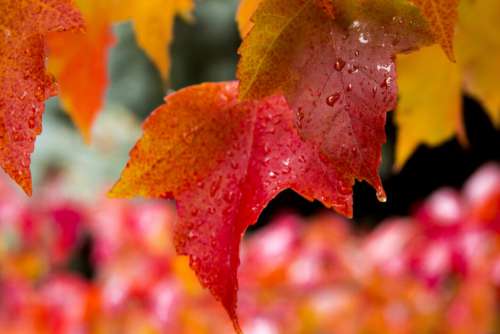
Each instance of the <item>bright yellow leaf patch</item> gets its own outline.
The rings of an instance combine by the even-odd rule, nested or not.
[[[112,14],[115,21],[132,20],[139,46],[144,49],[147,54],[158,68],[164,80],[167,79],[170,68],[170,59],[167,52],[173,38],[173,28],[175,16],[179,14],[186,19],[191,19],[191,15],[194,5],[193,0],[113,0],[113,10]]]
[[[500,88],[499,84],[500,80],[500,40],[499,36],[500,28],[500,1],[496,0],[462,0],[460,8],[460,16],[456,43],[457,47],[458,61],[463,70],[464,75],[463,79],[466,92],[479,100],[490,116],[493,123],[497,128],[500,127]]]
[[[253,25],[251,21],[251,18],[253,14],[257,9],[262,0],[241,0],[237,13],[236,18],[241,38],[242,37],[246,36],[251,29]]]
[[[410,55],[398,57],[398,80],[401,98],[396,113],[396,122],[399,129],[396,147],[396,168],[401,168],[414,150],[422,143],[435,147],[457,134],[460,140],[465,141],[460,100],[462,93],[462,88],[481,103],[496,127],[500,127],[500,91],[498,84],[500,73],[500,40],[497,33],[500,29],[500,2],[493,0],[462,0],[460,7],[460,16],[455,39],[457,64],[450,63],[441,55],[435,47],[419,51]]]
[[[433,147],[453,137],[457,131],[462,128],[461,91],[460,69],[455,63],[451,63],[442,53],[438,46],[430,46],[411,54],[397,56],[398,83],[401,97],[398,104],[395,119],[398,131],[395,168],[401,168],[405,162],[422,142]]]

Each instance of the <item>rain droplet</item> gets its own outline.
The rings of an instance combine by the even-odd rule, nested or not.
[[[291,168],[288,166],[284,166],[286,167],[282,168],[281,172],[284,174],[289,174],[291,172]]]
[[[382,83],[380,85],[381,88],[385,88],[386,89],[390,87],[392,81],[391,77],[386,77]]]
[[[361,25],[360,21],[356,20],[351,24],[351,28],[358,29]]]
[[[339,99],[340,99],[340,95],[338,92],[327,97],[326,102],[330,107],[334,107],[334,106]]]
[[[211,185],[210,190],[210,194],[212,197],[215,196],[220,187],[221,179],[219,178]]]
[[[365,35],[364,33],[360,33],[359,38],[358,37],[359,42],[363,44],[367,44],[368,43],[368,39]]]
[[[299,107],[296,113],[296,117],[297,121],[296,124],[298,128],[302,128],[304,116],[303,108]]]
[[[342,71],[346,64],[345,61],[339,58],[338,58],[335,63],[334,67],[336,71]]]
[[[234,192],[232,191],[228,191],[230,192],[225,193],[223,197],[223,198],[226,202],[230,203],[234,200],[235,196]]]

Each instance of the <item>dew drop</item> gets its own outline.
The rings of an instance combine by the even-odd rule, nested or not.
[[[345,61],[339,58],[338,58],[335,63],[334,67],[336,71],[342,71],[346,64]]]
[[[338,92],[327,97],[326,100],[327,105],[331,106],[329,107],[334,107],[334,106],[340,98],[340,94]]]
[[[359,38],[358,37],[359,42],[363,44],[367,44],[368,43],[368,39],[364,33],[360,33]]]
[[[228,191],[230,192],[225,193],[223,197],[223,198],[227,203],[231,203],[233,201],[235,197],[235,193],[232,191]]]
[[[283,167],[281,171],[283,175],[284,174],[289,174],[291,172],[291,168],[288,166],[284,166],[286,167]]]
[[[392,81],[391,77],[386,77],[382,83],[381,82],[380,87],[386,89],[390,87]]]
[[[304,115],[303,108],[301,107],[299,107],[296,113],[296,117],[297,121],[296,124],[299,129],[302,128],[303,124]]]
[[[387,202],[387,197],[383,189],[378,189],[376,195],[378,200],[383,203]]]
[[[215,196],[218,191],[220,187],[221,179],[219,178],[211,185],[210,190],[210,194],[212,197]]]

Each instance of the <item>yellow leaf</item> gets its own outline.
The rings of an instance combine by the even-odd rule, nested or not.
[[[463,69],[465,90],[472,96],[478,99],[486,110],[496,127],[500,127],[500,90],[499,86],[500,70],[500,39],[498,33],[500,30],[500,2],[496,0],[462,0],[460,8],[460,17],[457,36],[457,47],[458,61]]]
[[[465,0],[461,2],[459,23],[455,40],[456,46],[457,66],[449,62],[438,52],[436,47],[425,49],[410,55],[398,56],[398,80],[401,98],[396,113],[396,122],[399,129],[396,147],[396,168],[401,168],[415,149],[422,143],[435,147],[458,133],[459,140],[466,141],[462,122],[460,101],[462,87],[482,104],[495,126],[500,127],[500,90],[497,85],[500,74],[500,41],[496,33],[500,28],[500,3],[495,0]]]
[[[454,136],[457,131],[461,132],[462,119],[461,114],[461,79],[459,67],[454,63],[449,62],[442,53],[438,46],[430,46],[411,54],[398,56],[397,63],[399,88],[401,97],[397,109],[395,118],[398,129],[398,133],[396,149],[396,168],[401,168],[417,147],[422,143],[432,146],[438,145]]]
[[[251,21],[251,17],[258,7],[262,0],[241,0],[237,13],[236,19],[241,37],[244,37],[251,29],[253,25]]]
[[[193,0],[149,0],[145,1],[141,0],[114,0],[113,4],[115,9],[113,14],[116,21],[128,20],[132,20],[139,46],[144,49],[147,54],[158,68],[164,80],[168,77],[170,66],[170,59],[166,51],[172,42],[173,34],[174,17],[178,14],[189,20],[191,18],[190,14],[194,6]]]

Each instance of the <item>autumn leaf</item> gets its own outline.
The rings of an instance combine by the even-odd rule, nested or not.
[[[335,14],[333,2],[332,0],[316,0],[316,5],[320,7],[330,18],[334,18],[335,16]]]
[[[110,192],[112,197],[131,197],[135,196],[171,198],[176,199],[179,218],[175,232],[175,240],[178,253],[190,256],[191,265],[202,283],[223,304],[238,330],[239,328],[236,311],[237,287],[237,270],[239,263],[239,247],[241,238],[247,227],[254,223],[267,204],[281,191],[291,188],[309,200],[315,199],[345,215],[352,215],[352,180],[337,173],[330,162],[321,155],[316,146],[300,138],[293,124],[293,114],[283,97],[275,96],[258,101],[238,102],[238,85],[234,83],[209,83],[183,89],[167,97],[166,104],[154,111],[144,124],[144,134],[130,154],[130,159],[120,179]]]
[[[490,59],[500,58],[500,42],[496,35],[494,26],[500,28],[498,17],[500,13],[500,4],[494,0],[474,1],[462,1],[460,8],[460,18],[456,36],[456,64],[448,62],[435,47],[424,49],[410,55],[398,56],[398,80],[401,98],[395,117],[399,131],[396,146],[396,168],[401,168],[414,150],[422,143],[431,146],[438,146],[456,134],[461,142],[466,142],[461,105],[462,88],[481,102],[495,125],[500,128],[500,96],[497,82],[500,75],[500,66]]]
[[[114,41],[111,30],[109,14],[109,4],[100,0],[79,0],[78,4],[85,19],[89,24],[85,32],[67,32],[48,35],[48,44],[50,52],[49,63],[49,70],[57,79],[60,91],[61,102],[64,109],[71,117],[86,142],[90,142],[92,125],[103,104],[106,89],[108,84],[107,69],[108,52]]]
[[[118,22],[132,20],[138,43],[145,51],[159,70],[163,79],[167,79],[170,68],[170,60],[167,50],[172,41],[174,20],[177,13],[189,20],[193,5],[192,0],[151,0],[147,1],[133,0],[114,0],[110,1],[90,0],[78,0],[77,3],[81,10],[88,25],[88,30],[84,33],[71,32],[61,35],[54,35],[49,38],[50,57],[49,68],[56,78],[60,86],[60,93],[63,106],[66,112],[70,115],[86,142],[90,142],[92,124],[102,107],[108,82],[107,73],[107,59],[109,50],[113,43],[111,28],[113,22]]]
[[[458,16],[458,8],[459,0],[409,0],[420,9],[428,21],[430,29],[435,39],[441,46],[448,58],[453,61],[455,60],[453,49],[454,34]]]
[[[464,138],[462,118],[461,75],[459,65],[450,62],[442,53],[438,46],[432,46],[408,55],[401,55],[397,57],[398,82],[401,97],[398,104],[395,119],[398,130],[396,146],[396,168],[400,169],[418,146],[422,143],[432,146],[438,145],[451,138],[458,132]]]
[[[146,1],[140,0],[112,0],[113,6],[112,14],[114,21],[132,20],[138,44],[143,49],[160,71],[162,78],[166,81],[170,68],[170,59],[166,51],[169,47],[173,38],[173,26],[176,15],[180,15],[190,21],[194,4],[192,0],[150,0]]]
[[[498,78],[500,78],[500,62],[496,61],[500,58],[500,40],[497,33],[500,28],[500,2],[493,0],[483,0],[479,1],[467,0],[463,0],[460,4],[460,13],[459,24],[457,34],[457,46],[458,62],[462,69],[465,90],[471,95],[479,100],[482,104],[491,118],[496,127],[500,128],[500,92],[498,86]]]
[[[254,13],[258,7],[262,0],[241,0],[238,9],[236,16],[237,23],[241,38],[242,37],[246,36],[249,31],[251,30],[252,26],[251,18]]]
[[[13,179],[30,195],[32,190],[30,163],[36,137],[41,131],[41,121],[44,108],[44,101],[56,92],[52,78],[45,71],[45,38],[48,33],[83,28],[82,18],[70,0],[0,0],[0,68],[0,164],[7,174]]]
[[[240,93],[241,99],[256,99],[282,91],[294,112],[295,122],[301,136],[317,145],[333,164],[337,172],[347,178],[365,180],[375,187],[379,200],[385,200],[385,195],[377,171],[381,157],[381,146],[385,140],[385,113],[395,107],[397,91],[393,58],[395,54],[427,44],[432,41],[425,22],[417,8],[403,1],[351,1],[339,2],[334,8],[337,16],[334,21],[312,0],[292,0],[285,3],[280,0],[263,0],[253,17],[254,27],[244,40],[240,50],[241,58],[238,68],[238,77],[241,82]]]
[[[260,4],[263,0],[241,0],[237,12],[236,19],[241,37],[245,37],[252,27],[252,16],[255,12]],[[323,9],[329,16],[334,17],[333,2],[330,0],[315,0],[317,6]]]

